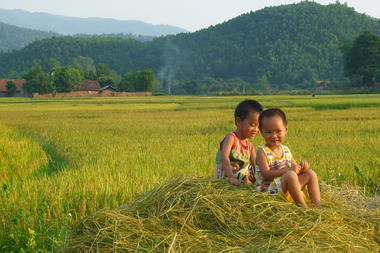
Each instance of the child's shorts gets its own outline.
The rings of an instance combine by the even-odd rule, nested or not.
[[[282,198],[286,198],[285,199],[290,202],[295,203],[295,202],[291,196],[289,192],[284,193],[282,190],[280,191],[276,194]],[[308,192],[307,187],[306,185],[302,191],[302,194],[305,201],[309,200],[308,199]]]

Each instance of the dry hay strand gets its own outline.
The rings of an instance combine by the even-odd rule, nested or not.
[[[70,241],[61,251],[66,252],[269,252],[275,251],[288,252],[319,252],[323,251],[348,252],[380,252],[379,221],[379,199],[365,197],[356,190],[322,185],[322,197],[323,209],[304,209],[277,197],[255,191],[253,186],[231,186],[225,180],[209,179],[192,179],[177,179],[160,185],[153,190],[114,210],[102,210],[88,217],[76,225]]]

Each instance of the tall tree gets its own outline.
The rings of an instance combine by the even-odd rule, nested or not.
[[[135,90],[138,91],[154,91],[152,90],[156,87],[157,81],[153,72],[151,69],[146,69],[148,70],[138,71],[135,74],[134,82]]]
[[[135,76],[132,73],[128,72],[122,78],[119,84],[119,89],[122,91],[131,92],[135,92],[134,79]]]
[[[33,67],[27,72],[22,75],[25,80],[26,78],[26,82],[23,86],[23,89],[28,93],[32,93],[36,92],[42,94],[50,93],[54,93],[55,92],[55,88],[52,83],[48,74],[46,74],[42,69],[40,65]]]
[[[97,77],[99,78],[97,79],[101,86],[102,87],[109,86],[107,85],[114,86],[115,86],[116,82],[112,76],[99,76],[101,77]]]
[[[79,89],[81,86],[81,80],[83,79],[80,71],[76,68],[72,66],[65,66],[63,67],[55,67],[52,72],[51,74],[53,82],[56,88],[57,92],[68,92]]]
[[[346,76],[352,80],[354,86],[365,86],[369,87],[374,85],[378,78],[380,70],[380,36],[377,35],[369,31],[366,31],[355,39],[351,47],[346,48],[344,51],[344,71]]]
[[[104,63],[99,63],[96,67],[96,73],[97,77],[103,76],[107,76],[110,75],[110,71]]]
[[[18,92],[16,84],[12,81],[8,81],[6,85],[7,93],[8,96],[13,96]]]
[[[119,85],[120,90],[125,91],[153,91],[153,90],[157,85],[157,81],[153,72],[151,69],[145,69],[147,70],[138,71],[134,73],[133,74],[129,72],[124,75]]]
[[[105,64],[103,63],[99,63],[96,67],[96,73],[97,79],[102,87],[109,85],[110,85],[114,86],[117,82],[117,76],[113,71],[109,70]]]
[[[97,79],[96,75],[94,71],[88,70],[89,71],[84,71],[83,74],[83,78],[87,80],[95,80]]]

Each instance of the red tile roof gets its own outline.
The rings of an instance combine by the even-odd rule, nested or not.
[[[9,81],[11,81],[15,83],[18,91],[21,91],[23,84],[27,81],[24,79],[0,79],[0,92],[7,92],[7,88],[6,88],[8,80]]]
[[[96,80],[82,80],[82,85],[80,89],[78,90],[81,91],[98,91],[101,87],[98,81]]]

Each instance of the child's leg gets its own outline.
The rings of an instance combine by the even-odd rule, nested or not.
[[[282,190],[285,195],[288,191],[296,204],[304,207],[308,207],[303,197],[301,190],[302,188],[299,181],[298,175],[293,171],[288,171],[283,175],[281,176],[281,180]]]
[[[308,190],[311,200],[317,207],[321,207],[320,198],[320,192],[317,174],[312,170],[309,169],[305,171],[298,175],[300,185],[302,190],[306,185],[308,186]]]

